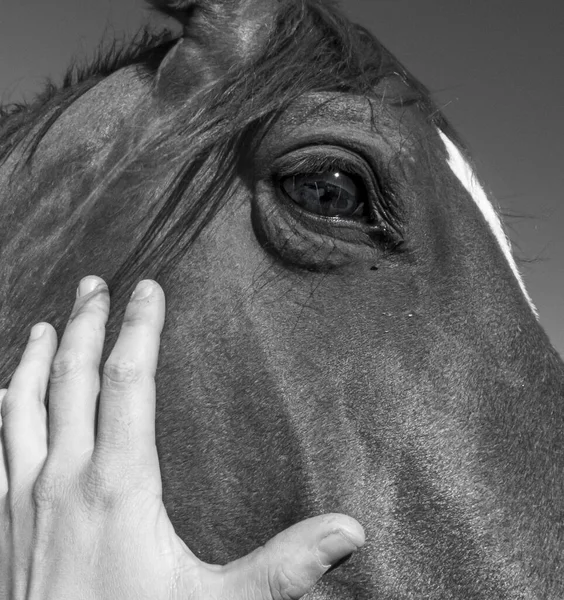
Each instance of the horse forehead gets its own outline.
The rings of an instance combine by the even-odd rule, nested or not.
[[[408,118],[406,109],[398,109],[381,98],[370,97],[348,93],[324,92],[312,92],[297,99],[286,109],[269,132],[261,149],[269,154],[293,145],[324,144],[334,141],[336,145],[343,144],[362,151],[366,156],[375,155],[391,158],[395,156],[414,163],[417,144],[416,140],[422,137],[422,128],[430,130],[423,122],[414,115]],[[406,131],[407,120],[412,128]]]

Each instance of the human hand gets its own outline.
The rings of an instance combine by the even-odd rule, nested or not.
[[[101,387],[98,375],[109,308],[109,294],[102,279],[85,278],[58,350],[55,330],[46,323],[35,327],[28,345],[7,391],[0,392],[2,443],[0,447],[0,598],[12,600],[129,600],[231,599],[259,600],[299,598],[311,589],[327,568],[362,545],[365,537],[359,523],[343,515],[327,515],[306,520],[284,531],[251,554],[223,567],[202,563],[176,535],[162,501],[160,472],[155,442],[155,373],[165,309],[163,290],[154,282],[141,283],[128,306],[119,338],[105,366]],[[44,402],[49,387],[48,410]]]

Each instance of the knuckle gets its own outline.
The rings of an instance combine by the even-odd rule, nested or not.
[[[132,360],[124,358],[110,358],[104,366],[103,373],[103,380],[105,385],[110,388],[120,388],[140,381],[143,377],[143,372],[139,364]]]
[[[87,361],[84,353],[74,349],[60,350],[53,361],[51,368],[51,383],[59,383],[65,381],[72,380],[76,378],[84,371]]]
[[[52,469],[41,473],[33,485],[32,490],[32,499],[36,507],[43,510],[50,509],[57,507],[67,493],[68,489],[68,477],[63,473],[54,472]]]
[[[297,593],[296,578],[294,574],[290,573],[284,566],[280,565],[271,569],[268,576],[269,596],[272,600],[293,600],[301,596]]]
[[[109,512],[116,507],[122,499],[126,485],[126,481],[125,474],[119,469],[98,468],[94,463],[83,475],[81,483],[82,493],[82,497],[84,501],[88,506],[100,509],[104,512]]]

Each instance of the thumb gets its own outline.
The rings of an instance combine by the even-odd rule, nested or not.
[[[325,572],[339,561],[361,547],[365,540],[363,529],[357,521],[344,515],[336,514],[328,514],[303,521],[287,529],[247,556],[224,566],[222,575],[224,589],[239,590],[235,597],[247,600],[296,600],[309,592]]]

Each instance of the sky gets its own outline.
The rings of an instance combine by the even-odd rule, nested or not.
[[[564,93],[564,1],[551,0],[347,0],[344,7],[349,16],[369,29],[432,91],[438,103],[471,149],[479,175],[491,195],[501,208],[527,287],[539,311],[541,322],[560,354],[564,357],[564,149],[564,118],[562,100]],[[145,21],[160,22],[146,11],[142,0],[0,0],[0,102],[30,98],[41,89],[47,76],[58,81],[72,58],[90,56],[102,37],[109,39],[132,34]]]

